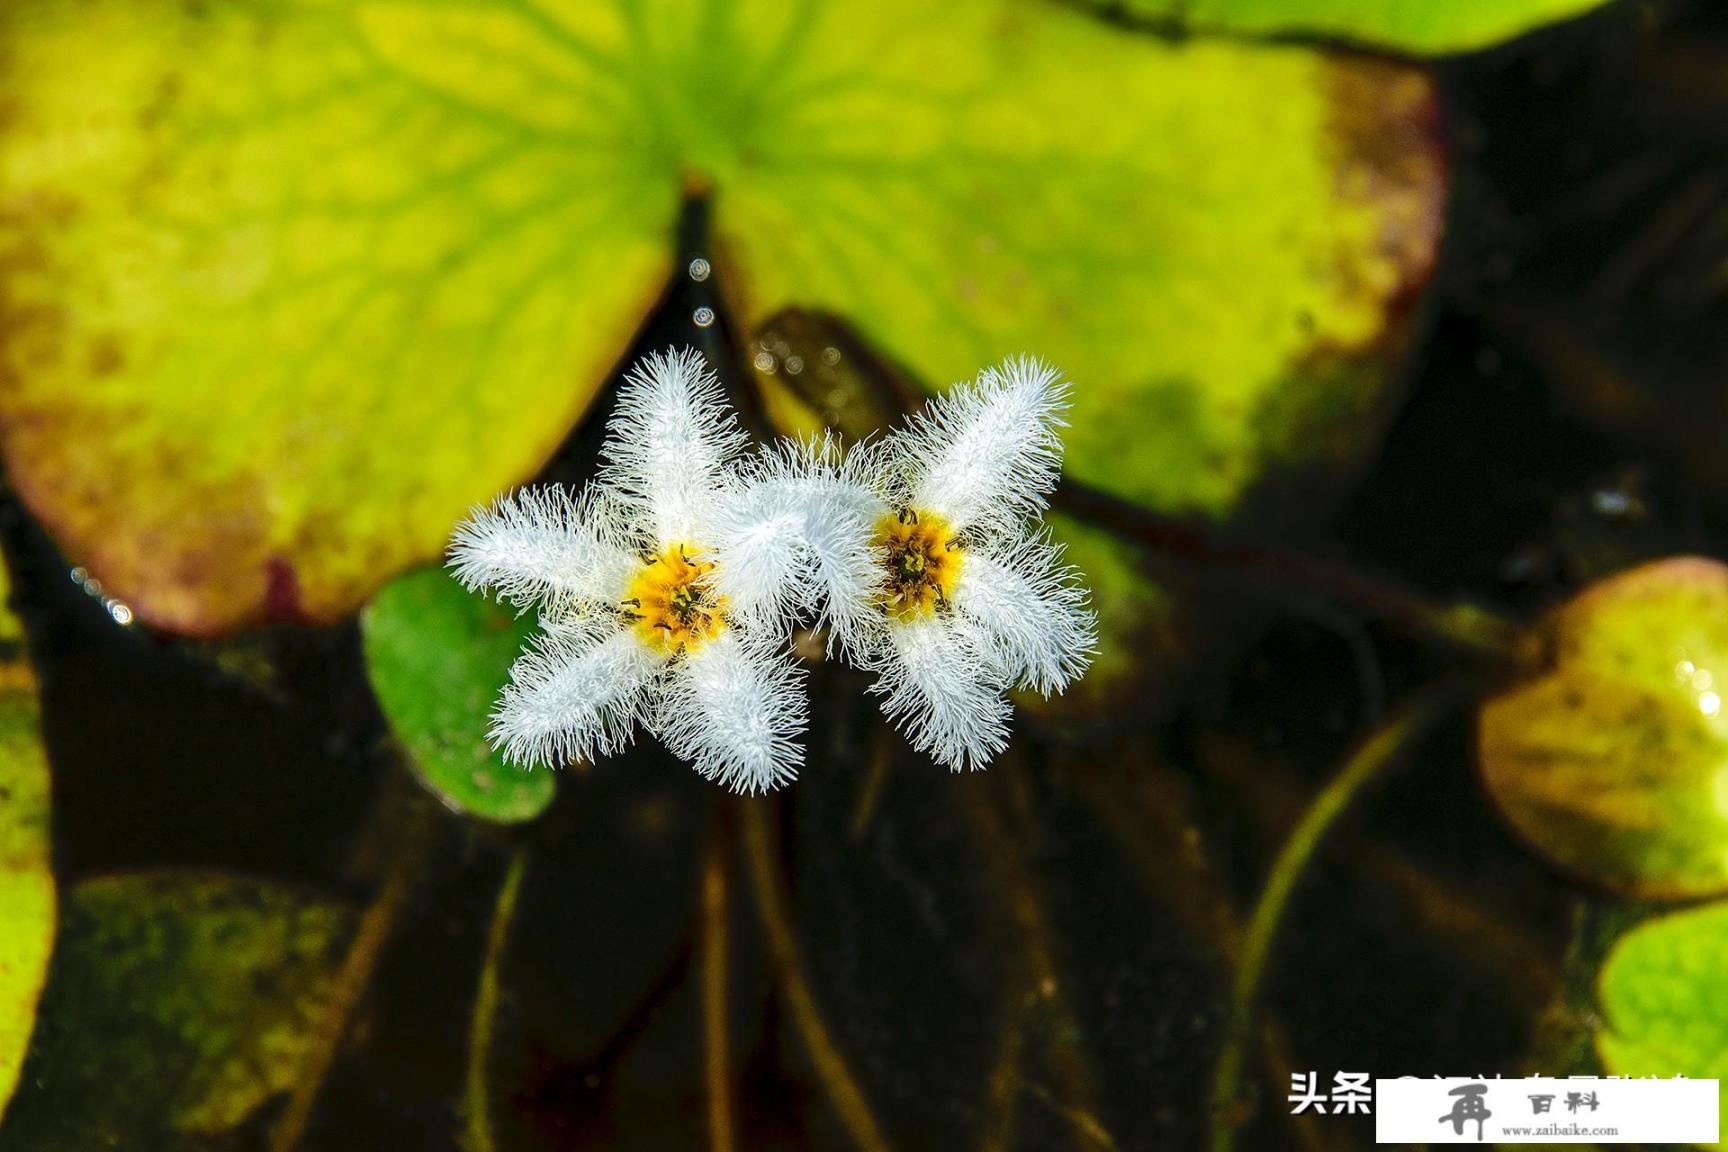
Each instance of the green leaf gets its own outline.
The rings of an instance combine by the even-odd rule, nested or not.
[[[1484,703],[1479,718],[1479,753],[1489,793],[1513,826],[1544,855],[1581,877],[1642,896],[1689,897],[1728,890],[1728,717],[1722,704],[1728,688],[1728,567],[1708,559],[1676,558],[1646,565],[1599,582],[1556,610],[1544,625],[1552,662]]]
[[[1110,8],[1166,26],[1200,33],[1217,32],[1256,36],[1314,36],[1422,55],[1468,51],[1508,40],[1549,23],[1573,17],[1603,5],[1604,0],[1300,0],[1113,0]]]
[[[1728,1114],[1728,987],[1721,978],[1728,969],[1728,903],[1716,903],[1646,921],[1622,938],[1615,946],[1601,972],[1598,985],[1604,1024],[1595,1041],[1605,1068],[1611,1074],[1635,1077],[1718,1079],[1722,1082],[1721,1114]]]
[[[520,618],[501,605],[468,593],[443,570],[424,570],[399,578],[384,588],[364,612],[362,621],[365,661],[374,690],[420,781],[454,810],[498,822],[533,820],[551,801],[555,791],[554,772],[506,765],[485,739],[489,715],[532,627],[532,618]]]
[[[474,501],[532,472],[583,408],[666,282],[680,174],[673,157],[642,146],[633,80],[578,44],[604,28],[563,31],[525,4],[154,3],[137,0],[26,0],[0,8],[0,107],[6,110],[0,219],[0,411],[10,475],[65,548],[155,625],[208,634],[261,616],[330,618],[352,608],[395,570],[439,552],[455,519]]]
[[[33,1150],[186,1147],[186,1140],[229,1132],[294,1084],[313,1047],[354,916],[334,903],[264,882],[203,873],[153,873],[93,879],[74,886],[66,903],[65,926],[26,1075],[27,1090],[17,1097],[5,1130],[8,1146]]]
[[[10,577],[0,563],[0,1114],[14,1092],[32,1030],[55,936],[57,898],[51,858],[50,773],[42,745],[35,680],[26,656],[24,632],[10,605]]]
[[[1408,301],[1432,265],[1442,189],[1431,88],[1418,72],[1288,46],[1160,43],[1061,4],[1019,0],[722,2],[647,12],[615,0],[402,0],[151,4],[142,0],[15,0],[0,11],[3,196],[0,200],[0,446],[19,489],[69,553],[158,626],[213,633],[269,614],[331,618],[359,603],[392,572],[433,556],[467,506],[533,471],[571,422],[665,280],[680,191],[710,191],[720,281],[752,330],[789,306],[835,312],[923,381],[957,380],[1010,353],[1033,351],[1060,364],[1078,384],[1070,461],[1078,475],[1168,509],[1221,517],[1258,486],[1285,445],[1326,446],[1344,414],[1352,446],[1364,436]]]

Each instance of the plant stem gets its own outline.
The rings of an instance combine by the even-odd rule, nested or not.
[[[744,839],[759,914],[771,958],[794,1021],[805,1044],[818,1078],[856,1144],[866,1152],[887,1152],[888,1145],[861,1088],[825,1024],[807,977],[798,942],[792,928],[787,899],[771,846],[768,799],[748,799],[741,802]]]
[[[729,825],[723,821],[715,832],[703,865],[701,919],[702,980],[701,985],[710,1144],[713,1152],[732,1152],[735,1148],[731,1066],[728,1039],[728,985],[730,894],[729,857],[732,838]]]
[[[1450,681],[1420,692],[1367,738],[1311,803],[1274,862],[1248,924],[1236,972],[1224,1042],[1215,1072],[1211,1102],[1212,1152],[1229,1152],[1234,1143],[1238,1092],[1246,1044],[1252,1033],[1253,1013],[1268,956],[1294,890],[1321,842],[1359,793],[1444,715],[1460,693],[1461,683]]]
[[[386,782],[386,805],[398,803],[403,810],[388,817],[398,823],[393,832],[385,873],[374,899],[362,915],[353,941],[335,978],[325,1016],[321,1022],[307,1071],[298,1083],[272,1133],[270,1147],[276,1152],[290,1152],[299,1146],[324,1083],[345,1039],[352,1016],[369,988],[383,952],[425,860],[435,823],[435,813],[415,784]]]
[[[1516,662],[1525,648],[1525,628],[1471,603],[1441,603],[1387,580],[1317,557],[1265,547],[1226,542],[1197,527],[1177,521],[1065,476],[1052,501],[1059,510],[1155,551],[1195,563],[1238,571],[1271,582],[1293,584],[1358,608],[1410,632],[1486,656],[1498,662]]]
[[[526,865],[526,850],[519,847],[512,855],[495,902],[482,968],[471,1017],[469,1049],[465,1081],[464,1109],[466,1130],[465,1144],[468,1152],[493,1152],[495,1145],[492,1132],[489,1095],[489,1069],[495,1029],[501,971]]]
[[[1046,1061],[1059,1083],[1060,1099],[1023,1080],[1017,1081],[1069,1122],[1085,1147],[1113,1149],[1118,1145],[1098,1116],[1095,1093],[1065,981],[1057,963],[1052,928],[1035,880],[1025,860],[1032,851],[1028,806],[1023,797],[1014,807],[1022,821],[1014,828],[996,802],[1003,790],[1013,794],[1024,780],[1023,761],[1013,757],[1000,765],[990,788],[975,786],[978,782],[953,777],[958,801],[976,834],[994,893],[998,893],[1021,952],[1015,977],[1024,981],[1024,995],[1017,1006],[1009,995],[1010,1010],[1039,1013]]]

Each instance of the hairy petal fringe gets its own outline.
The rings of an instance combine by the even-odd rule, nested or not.
[[[630,743],[634,722],[646,715],[649,697],[666,662],[625,628],[598,639],[554,631],[539,638],[511,669],[510,680],[495,711],[489,737],[508,763],[558,765],[584,763],[619,752]]]
[[[599,601],[617,599],[635,563],[628,546],[628,537],[614,520],[615,510],[592,490],[578,499],[562,486],[549,485],[498,496],[490,506],[477,506],[455,531],[448,553],[448,563],[456,579],[471,590],[486,589],[521,608],[567,601]]]
[[[759,453],[747,464],[741,494],[718,518],[716,554],[725,556],[716,581],[745,618],[765,627],[783,627],[798,616],[812,621],[815,627],[830,626],[830,649],[868,613],[873,613],[882,575],[878,556],[869,541],[875,521],[888,510],[881,497],[849,468],[837,439],[828,433],[804,442],[784,441]]]
[[[879,675],[869,690],[882,696],[882,710],[903,731],[909,743],[955,771],[981,769],[1007,746],[1011,706],[1005,695],[1006,685],[989,653],[978,649],[969,636],[942,617],[930,617],[888,628],[885,656],[875,661]]]
[[[1087,605],[1087,595],[1078,570],[1061,563],[1062,547],[1045,534],[1019,539],[1000,552],[972,551],[966,558],[954,593],[956,627],[970,631],[978,648],[990,654],[1004,676],[1020,688],[1035,690],[1045,696],[1061,692],[1084,672],[1096,651],[1096,617]]]
[[[598,481],[632,506],[657,548],[700,541],[700,534],[715,507],[734,484],[730,471],[748,442],[725,398],[723,388],[698,351],[687,348],[649,355],[631,369],[619,389],[617,407],[609,423]]]
[[[728,630],[675,664],[666,678],[664,690],[657,701],[650,725],[670,751],[689,762],[700,775],[741,794],[765,793],[793,781],[803,760],[803,748],[797,741],[807,724],[807,705],[802,676],[788,652],[776,652],[763,642],[747,640],[734,630]]]
[[[1041,513],[1058,477],[1062,448],[1059,432],[1067,405],[1068,385],[1054,368],[1038,360],[1021,356],[982,371],[972,383],[957,385],[931,401],[892,438],[913,506],[938,510],[958,531],[1011,532],[1026,518]]]

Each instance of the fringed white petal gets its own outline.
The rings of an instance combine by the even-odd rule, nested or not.
[[[659,548],[681,543],[706,544],[700,539],[708,517],[733,481],[729,470],[748,442],[725,400],[723,388],[698,351],[688,348],[647,356],[626,374],[602,452],[605,461],[597,479],[636,508],[642,525]]]
[[[672,753],[688,761],[704,777],[742,794],[764,793],[793,781],[803,760],[803,747],[797,742],[807,726],[807,705],[801,675],[788,652],[747,638],[729,628],[672,666],[651,721],[657,734]]]
[[[814,590],[819,600],[819,621],[829,629],[829,651],[864,647],[868,633],[882,625],[880,603],[886,571],[884,552],[873,544],[877,526],[893,507],[875,477],[884,473],[890,453],[880,441],[856,445],[837,460],[830,444],[821,489],[807,505],[805,531],[812,558]]]
[[[933,616],[907,623],[891,622],[886,631],[887,650],[877,669],[879,677],[869,690],[882,696],[882,711],[901,728],[910,744],[954,770],[980,769],[1006,747],[1011,707],[1003,692],[1006,686],[988,652],[980,651],[963,631],[953,628],[945,617]]]
[[[552,631],[539,639],[511,670],[511,679],[493,716],[490,738],[510,763],[556,765],[588,762],[618,752],[631,742],[633,722],[646,716],[648,696],[666,661],[627,629],[618,629],[598,640],[575,633]]]
[[[740,493],[715,516],[713,532],[717,585],[739,615],[760,630],[779,631],[799,615],[818,625],[831,624],[831,645],[856,628],[862,615],[874,612],[882,568],[870,542],[874,523],[888,510],[884,500],[848,468],[838,442],[827,434],[806,442],[783,441],[749,461]]]
[[[523,608],[566,600],[611,601],[619,597],[636,563],[611,512],[602,501],[590,495],[577,499],[561,486],[549,485],[500,496],[489,506],[477,507],[455,531],[449,550],[449,564],[456,578],[470,589],[487,589]]]
[[[894,437],[912,506],[937,510],[959,530],[1011,530],[1026,517],[1041,512],[1058,476],[1062,448],[1058,430],[1062,426],[1068,387],[1055,369],[1033,358],[1015,358],[983,371],[971,384],[958,385],[934,399]]]
[[[970,551],[962,564],[953,599],[957,627],[973,633],[977,647],[990,653],[1006,677],[1020,687],[1035,690],[1046,696],[1063,690],[1086,670],[1096,647],[1096,619],[1089,607],[1079,571],[1061,563],[1062,549],[1046,536],[1023,538],[1001,553]]]
[[[733,616],[768,630],[776,630],[808,606],[809,595],[807,543],[804,532],[806,508],[815,481],[803,453],[794,446],[778,445],[763,450],[743,465],[739,486],[717,506],[707,528],[707,540],[716,563],[713,581]]]

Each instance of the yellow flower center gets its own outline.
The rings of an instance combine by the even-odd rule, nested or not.
[[[669,657],[689,652],[715,637],[725,626],[725,600],[715,592],[708,578],[714,566],[710,561],[690,559],[699,550],[689,545],[676,545],[647,561],[631,583],[622,608],[645,644]]]
[[[905,622],[934,614],[938,607],[947,603],[955,587],[963,559],[963,549],[947,521],[936,513],[904,508],[881,518],[872,541],[883,554],[887,574],[881,603],[885,612]]]

